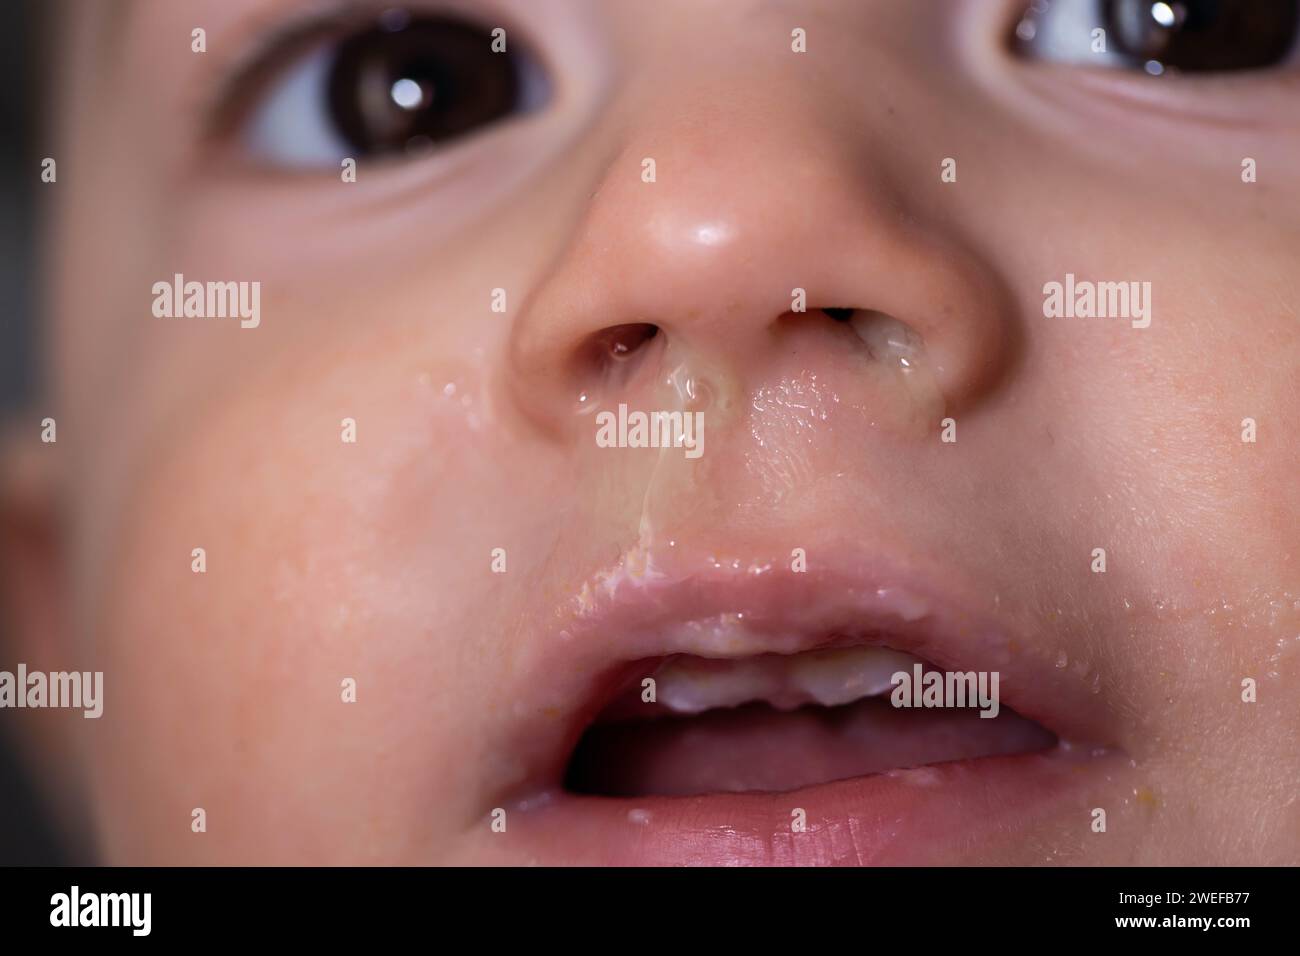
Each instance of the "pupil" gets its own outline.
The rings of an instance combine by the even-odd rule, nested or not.
[[[331,69],[328,86],[329,104],[337,129],[350,145],[368,154],[404,151],[448,140],[510,115],[519,106],[521,82],[512,54],[492,52],[490,34],[470,24],[448,18],[388,18],[346,40],[340,46]]]

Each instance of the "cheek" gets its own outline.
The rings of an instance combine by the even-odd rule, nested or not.
[[[1052,445],[1030,448],[1038,471],[1058,489],[1059,507],[1043,509],[1046,516],[1066,512],[1071,521],[1143,557],[1143,577],[1154,588],[1175,594],[1190,578],[1176,569],[1190,560],[1204,580],[1218,580],[1226,592],[1246,590],[1262,580],[1281,581],[1287,519],[1300,502],[1287,476],[1300,461],[1283,425],[1300,399],[1291,371],[1300,357],[1300,340],[1290,303],[1300,291],[1289,262],[1296,240],[1286,230],[1217,223],[1214,243],[1200,240],[1206,226],[1160,191],[1120,205],[1110,191],[1084,191],[1097,205],[1079,210],[1083,225],[1062,235],[1102,237],[1101,244],[1080,252],[1056,247],[1032,261],[1021,305],[1029,331],[1026,354],[1011,390],[1020,390],[1022,408],[1052,431]],[[1061,281],[1067,271],[1082,277],[1150,282],[1149,327],[1136,327],[1125,318],[1045,317],[1041,280]],[[1250,443],[1250,419],[1259,437]]]
[[[465,765],[469,728],[460,726],[485,682],[481,647],[494,630],[483,614],[500,579],[488,572],[492,547],[531,550],[520,536],[526,520],[519,455],[491,426],[492,411],[473,368],[448,364],[422,367],[390,360],[381,367],[350,367],[346,382],[297,383],[279,395],[263,392],[196,418],[203,427],[151,459],[152,472],[136,479],[114,542],[115,570],[93,614],[109,703],[95,752],[95,801],[104,824],[138,829],[108,833],[109,859],[160,860],[182,855],[198,859],[303,859],[301,854],[363,862],[365,853],[416,852],[433,799],[443,820],[479,814],[449,768]],[[222,839],[202,840],[188,829],[192,809],[202,806]],[[356,681],[356,703],[343,701],[347,678]],[[193,571],[195,548],[203,548],[204,572]],[[349,433],[344,418],[355,420],[355,442]]]

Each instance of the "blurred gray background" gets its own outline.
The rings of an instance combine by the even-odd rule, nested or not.
[[[49,69],[45,26],[40,22],[53,4],[48,0],[4,0],[0,21],[0,297],[0,416],[9,417],[39,388],[35,351],[38,331],[37,270],[40,188],[40,171],[40,159],[52,151],[41,149],[46,140],[41,131],[49,119],[47,95]],[[5,710],[0,712],[0,865],[58,864],[67,862],[27,775],[17,762]],[[0,668],[11,669],[17,663],[0,633]],[[0,628],[6,624],[0,607]]]

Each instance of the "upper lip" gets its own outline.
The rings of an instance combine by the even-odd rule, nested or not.
[[[834,643],[884,645],[919,657],[946,671],[999,671],[1001,705],[1043,725],[1068,746],[1107,747],[1115,743],[1100,696],[1100,675],[1092,669],[1062,666],[1059,639],[1046,628],[1035,634],[1017,633],[1001,615],[991,615],[963,592],[952,573],[941,586],[936,575],[849,549],[821,551],[814,570],[794,572],[787,562],[689,561],[676,551],[673,571],[657,566],[654,555],[640,555],[636,573],[626,573],[627,561],[586,581],[571,600],[536,619],[550,622],[529,635],[515,693],[514,718],[501,745],[513,753],[512,772],[500,781],[503,797],[526,798],[557,789],[576,740],[618,690],[652,671],[659,661],[676,654],[722,657],[801,652]],[[727,629],[720,642],[717,623],[743,624],[742,630]]]

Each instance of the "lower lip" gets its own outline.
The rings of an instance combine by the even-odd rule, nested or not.
[[[1044,753],[972,759],[827,783],[783,793],[720,794],[689,797],[607,798],[558,793],[530,805],[514,816],[509,831],[529,857],[543,865],[663,866],[684,865],[903,865],[1041,861],[1026,858],[1032,844],[1026,833],[1066,814],[1086,837],[1090,811],[1118,768],[1118,754],[1081,755],[1058,749]]]

